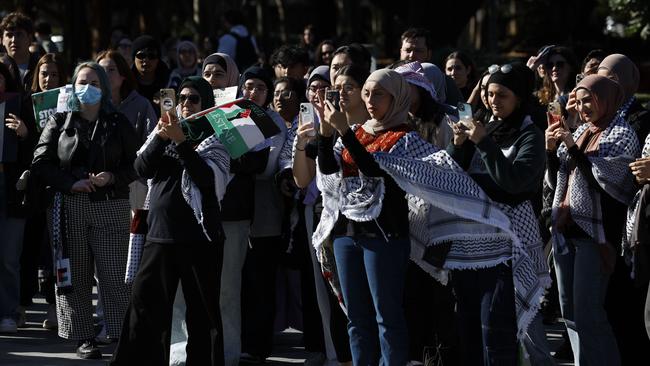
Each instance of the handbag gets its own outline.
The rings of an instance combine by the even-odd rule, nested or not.
[[[132,283],[137,274],[141,260],[148,229],[147,218],[149,210],[147,209],[136,209],[131,221],[129,243],[127,262],[125,274],[125,283],[128,284]]]

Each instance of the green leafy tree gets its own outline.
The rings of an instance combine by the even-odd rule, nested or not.
[[[607,25],[607,30],[611,30],[621,36],[626,37],[634,37],[638,35],[644,40],[650,38],[650,1],[646,0],[607,0],[612,13]],[[622,27],[621,32],[613,30],[618,26],[614,23],[619,23]]]

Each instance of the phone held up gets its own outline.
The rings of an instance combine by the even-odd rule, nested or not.
[[[337,90],[328,90],[326,93],[326,100],[330,101],[333,105],[336,110],[339,111],[340,109],[340,92]]]
[[[160,89],[160,100],[161,116],[164,116],[169,111],[174,117],[176,114],[176,94],[174,89]]]
[[[459,121],[461,128],[465,129],[469,128],[468,124],[469,125],[473,119],[473,116],[471,104],[460,102],[457,106],[459,117]]]
[[[554,101],[548,104],[548,110],[550,117],[549,123],[552,124],[559,122],[562,122],[562,111],[560,103],[558,101]]]
[[[300,124],[302,125],[311,123],[314,126],[312,131],[308,135],[312,137],[316,135],[316,121],[314,115],[314,109],[312,103],[301,103],[299,108],[300,120]]]

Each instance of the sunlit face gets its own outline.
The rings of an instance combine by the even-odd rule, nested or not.
[[[108,77],[112,92],[113,91],[119,91],[125,79],[125,77],[120,74],[116,64],[111,58],[105,57],[99,61],[99,65],[105,70]]]
[[[311,103],[316,103],[316,97],[319,96],[320,100],[324,100],[326,90],[331,84],[321,78],[317,78],[312,81],[308,87],[307,91],[307,95],[308,99]]]
[[[38,77],[38,81],[40,89],[44,91],[56,88],[60,86],[60,77],[57,65],[53,63],[46,63],[39,66]]]
[[[28,52],[31,42],[30,35],[24,30],[19,28],[17,29],[9,30],[5,30],[2,38],[2,42],[9,55],[13,58],[24,53]]]
[[[139,74],[144,75],[152,75],[154,74],[159,61],[159,56],[156,50],[147,49],[143,49],[138,51],[135,55],[134,63]]]
[[[267,94],[269,91],[265,83],[261,80],[256,78],[252,78],[245,81],[243,85],[242,90],[243,97],[252,101],[257,105],[261,107],[264,107],[266,103]]]
[[[585,65],[585,66],[582,72],[585,76],[595,74],[597,73],[598,66],[599,66],[602,60],[597,58],[591,58]]]
[[[334,53],[335,49],[333,45],[329,44],[326,43],[321,46],[321,56],[323,64],[328,65],[330,65],[332,60],[332,54]]]
[[[583,88],[579,88],[576,92],[576,108],[582,120],[586,122],[594,123],[601,119],[602,113],[599,109],[597,105],[591,92]]]
[[[179,104],[181,107],[181,117],[185,118],[202,110],[202,105],[200,96],[199,92],[195,89],[191,87],[184,87],[179,94]]]
[[[343,53],[337,53],[332,59],[330,66],[330,80],[334,80],[334,78],[336,74],[339,70],[345,66],[350,65],[352,64],[352,60],[347,54]]]
[[[416,38],[411,38],[403,40],[400,51],[400,59],[403,60],[413,61],[426,62],[430,59],[430,51],[426,44],[426,39],[423,37],[418,37]]]
[[[358,106],[363,102],[361,96],[361,89],[359,85],[352,77],[348,76],[341,75],[336,77],[335,83],[333,87],[334,90],[338,90],[340,94],[340,104],[342,108],[346,109],[352,109]]]
[[[518,99],[514,93],[508,88],[500,84],[494,83],[489,83],[487,91],[489,104],[495,117],[502,119],[504,119],[511,115],[516,108],[518,103]]]
[[[197,56],[195,50],[191,48],[183,48],[178,51],[178,60],[182,68],[191,68],[195,66],[197,61]]]
[[[454,80],[456,85],[460,88],[466,87],[468,80],[469,75],[471,72],[471,68],[466,66],[459,58],[453,58],[446,61],[445,72],[449,76]]]
[[[393,96],[384,88],[378,83],[374,81],[369,81],[364,84],[362,92],[362,97],[365,103],[367,111],[372,118],[380,122],[386,115],[393,102]]]
[[[555,54],[550,57],[548,61],[545,65],[546,71],[550,75],[551,79],[554,83],[565,84],[568,80],[569,75],[570,71],[570,66],[567,61],[564,57],[558,54]]]
[[[290,89],[289,85],[285,82],[280,82],[275,87],[273,101],[273,105],[275,110],[284,118],[290,122],[298,114],[299,106],[298,100],[298,95],[294,91]]]
[[[205,66],[203,73],[203,78],[210,83],[213,89],[220,89],[228,87],[227,82],[227,74],[223,67],[216,63],[212,63]]]

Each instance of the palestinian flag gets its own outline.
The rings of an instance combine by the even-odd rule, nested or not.
[[[276,135],[281,132],[279,128],[272,119],[265,111],[250,100],[240,99],[198,113],[187,118],[197,118],[205,116],[213,128],[220,141],[226,148],[231,157],[235,159],[241,156],[269,138]]]

